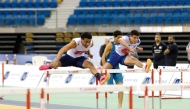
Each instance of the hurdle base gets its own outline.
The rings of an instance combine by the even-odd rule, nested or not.
[[[182,97],[180,96],[167,96],[160,98],[164,100],[175,99],[182,99]]]
[[[0,97],[0,100],[3,100],[3,97]]]
[[[150,98],[158,98],[160,96],[147,96]],[[145,98],[145,96],[137,96],[140,98]]]

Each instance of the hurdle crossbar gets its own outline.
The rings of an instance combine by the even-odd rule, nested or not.
[[[101,86],[68,86],[60,88],[51,88],[47,87],[43,88],[4,88],[0,89],[0,94],[26,94],[28,89],[30,89],[30,93],[33,94],[37,93],[41,93],[41,89],[44,89],[44,92],[45,94],[50,93],[69,93],[80,92],[78,93],[85,92],[102,92],[119,91],[128,91],[130,90],[130,86],[133,90],[135,90],[140,86],[131,86],[127,85],[123,86],[117,85],[103,85]],[[145,88],[148,87],[148,90],[151,91],[168,90],[190,90],[190,85],[184,84],[165,85],[157,85],[153,84],[155,85],[141,85],[140,88],[141,90],[145,91]]]
[[[60,69],[62,70],[58,69],[49,69],[51,70],[46,70],[45,73],[48,71],[49,71],[49,74],[70,74],[68,73],[77,74],[84,74],[91,73],[89,69],[80,69],[72,70],[64,69],[66,70]],[[122,73],[144,73],[146,72],[142,69],[120,69],[119,72]],[[102,72],[103,73],[107,72],[110,73],[114,73],[118,72],[118,69],[100,69],[102,70],[98,70],[98,72]]]

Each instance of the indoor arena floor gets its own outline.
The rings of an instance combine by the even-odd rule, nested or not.
[[[96,109],[96,103],[95,94],[93,93],[69,93],[65,94],[50,94],[50,108],[48,109]],[[0,109],[25,109],[25,104],[26,106],[25,99],[25,95],[5,95],[4,98],[4,100],[0,100]],[[190,99],[179,99],[177,100],[162,100],[162,109],[190,109]],[[117,106],[118,101],[117,98],[117,94],[108,94],[108,109],[118,109]],[[134,109],[144,109],[144,100],[143,98],[139,98],[137,95],[133,95],[133,103]],[[40,96],[36,94],[32,94],[31,97],[31,109],[39,109],[40,105],[39,103],[40,101]],[[154,98],[154,108],[152,108],[152,98],[149,98],[148,100],[149,105],[149,109],[160,109],[159,106],[159,98]],[[99,109],[105,109],[105,102],[104,93],[100,93],[99,96]],[[121,109],[128,109],[128,95],[125,95],[124,97],[123,104],[123,108]]]

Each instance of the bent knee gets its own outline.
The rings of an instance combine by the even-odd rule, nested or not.
[[[84,67],[89,68],[90,68],[94,67],[93,63],[89,61],[86,61]]]

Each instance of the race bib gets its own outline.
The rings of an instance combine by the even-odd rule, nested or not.
[[[77,51],[73,54],[81,54],[87,52],[85,51]]]
[[[127,48],[125,48],[121,50],[122,53],[127,54],[130,52]]]

